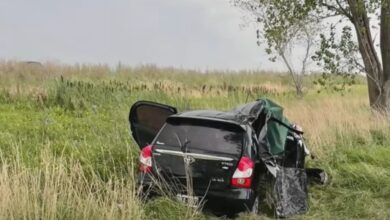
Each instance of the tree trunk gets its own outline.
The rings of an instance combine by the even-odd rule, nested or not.
[[[302,83],[298,83],[300,84],[295,85],[296,93],[296,95],[300,98],[302,98],[304,96],[303,87]]]
[[[387,110],[390,110],[390,0],[382,0],[381,17],[381,50],[383,67],[382,86],[382,93],[380,99],[380,107]]]
[[[296,73],[290,64],[290,63],[286,57],[285,53],[285,49],[281,48],[283,49],[279,49],[279,55],[282,59],[286,66],[294,84],[296,92],[296,95],[299,97],[303,97],[304,93],[303,92],[303,73],[300,75]]]
[[[367,15],[367,11],[363,0],[348,0],[352,17],[351,18],[355,28],[358,40],[359,48],[364,63],[365,69],[367,76],[369,99],[370,104],[374,109],[378,109],[382,108],[381,103],[381,98],[383,95],[382,85],[383,79],[383,75],[382,66],[375,49],[372,38],[370,29],[369,20]],[[388,0],[382,0],[385,1],[390,1]]]

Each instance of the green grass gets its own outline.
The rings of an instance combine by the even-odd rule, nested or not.
[[[55,70],[61,70],[66,79],[61,80],[59,75],[38,72],[34,75],[15,64],[14,71],[22,71],[14,75],[2,65],[0,73],[4,80],[0,84],[0,194],[0,219],[207,219],[212,218],[165,197],[147,203],[137,200],[135,182],[139,149],[130,136],[127,118],[130,106],[137,100],[150,100],[177,106],[180,111],[203,108],[225,110],[259,97],[269,97],[283,104],[292,120],[305,124],[308,143],[312,143],[317,159],[308,161],[308,166],[322,167],[329,172],[331,179],[329,186],[310,186],[310,211],[298,219],[390,219],[390,148],[389,123],[372,119],[366,101],[366,91],[363,83],[352,87],[352,92],[342,95],[325,92],[317,93],[317,89],[311,84],[312,77],[306,79],[307,95],[302,99],[296,98],[290,87],[288,76],[256,73],[236,73],[232,74],[214,73],[202,74],[186,71],[153,68],[149,67],[124,69],[113,71],[101,67],[87,68],[47,66]],[[264,215],[257,217],[243,214],[240,219],[268,219],[273,217]],[[266,90],[264,86],[257,89],[245,90],[253,85],[267,85]],[[301,115],[303,110],[311,115]],[[345,115],[351,115],[351,119],[345,119]]]

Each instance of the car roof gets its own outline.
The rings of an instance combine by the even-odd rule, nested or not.
[[[244,124],[245,124],[246,118],[241,115],[231,111],[231,112],[216,111],[208,110],[196,110],[194,111],[189,111],[176,114],[169,117],[170,118],[179,118],[198,119],[203,120],[216,121],[239,125],[240,126]]]

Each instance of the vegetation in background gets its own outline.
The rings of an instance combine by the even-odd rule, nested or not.
[[[318,76],[309,76],[304,79],[307,95],[301,99],[297,98],[290,84],[288,75],[273,73],[239,72],[200,72],[167,68],[157,68],[152,66],[132,68],[123,66],[113,69],[106,66],[82,65],[67,66],[49,63],[38,66],[8,61],[0,64],[0,193],[0,219],[208,219],[213,217],[194,210],[165,196],[149,202],[140,201],[137,197],[136,178],[139,149],[130,136],[127,118],[130,106],[137,100],[150,100],[177,106],[180,111],[200,108],[226,110],[259,97],[267,97],[273,99],[285,107],[285,112],[290,120],[303,126],[308,144],[316,158],[307,162],[309,166],[323,167],[330,173],[331,181],[328,186],[310,186],[310,211],[299,219],[390,219],[390,164],[388,158],[390,151],[390,125],[388,117],[371,112],[367,98],[366,86],[360,78],[351,88],[352,92],[342,94],[326,92],[317,94],[317,87],[311,83]],[[241,214],[240,219],[269,219],[274,217],[268,215],[256,216]]]
[[[267,51],[275,51],[283,58],[284,45],[301,33],[310,30],[322,23],[327,22],[330,26],[329,31],[320,31],[317,50],[310,55],[316,63],[323,68],[323,77],[319,84],[337,89],[344,89],[334,85],[331,75],[341,75],[347,84],[353,83],[355,74],[365,73],[367,78],[368,94],[371,107],[381,112],[390,110],[390,0],[234,0],[233,2],[238,6],[245,9],[259,21],[259,29],[263,31],[263,36],[267,43]],[[376,41],[374,29],[379,29],[380,40]]]

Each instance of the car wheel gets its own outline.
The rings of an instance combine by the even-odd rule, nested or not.
[[[260,213],[259,210],[259,196],[256,196],[256,197],[253,204],[251,209],[251,213],[256,215]]]

